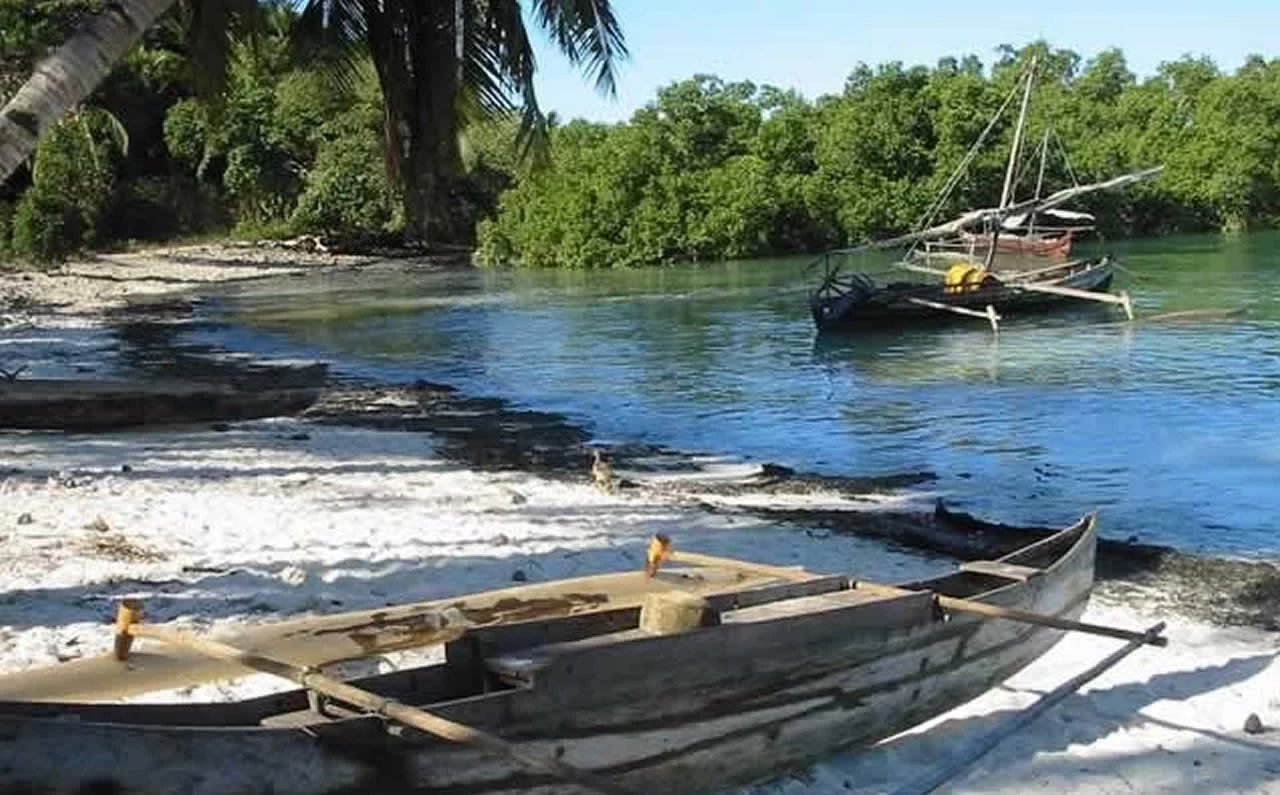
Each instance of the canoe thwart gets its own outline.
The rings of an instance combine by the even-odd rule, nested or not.
[[[959,570],[975,573],[1005,578],[1021,582],[1025,582],[1038,575],[1043,574],[1043,570],[1036,568],[1007,563],[999,561],[980,560],[962,562],[959,566]]]

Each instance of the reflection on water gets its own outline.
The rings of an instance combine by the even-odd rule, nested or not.
[[[1086,510],[1100,509],[1104,533],[1220,552],[1280,554],[1280,413],[1275,404],[1280,378],[1280,235],[1261,235],[1243,239],[1187,238],[1115,246],[1125,269],[1117,285],[1133,294],[1139,316],[1206,308],[1249,307],[1246,317],[1128,325],[1114,308],[1086,305],[1046,318],[1010,319],[994,337],[984,322],[845,338],[817,338],[806,310],[806,258],[608,273],[473,273],[355,276],[244,286],[229,293],[235,345],[283,348],[337,360],[339,371],[389,377],[438,379],[535,407],[565,411],[610,440],[637,439],[756,457],[803,468],[853,474],[929,469],[942,476],[938,488],[962,505],[1004,520],[1064,523]]]

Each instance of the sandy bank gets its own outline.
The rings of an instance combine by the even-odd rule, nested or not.
[[[65,326],[96,323],[112,312],[131,305],[167,299],[176,300],[196,289],[215,284],[287,276],[303,276],[316,272],[376,268],[442,268],[454,258],[409,259],[315,251],[304,245],[256,245],[227,243],[152,248],[137,252],[100,254],[46,268],[0,270],[0,328],[32,324]]]
[[[0,433],[0,672],[103,652],[110,646],[109,617],[118,598],[146,599],[151,620],[184,622],[197,629],[410,601],[537,580],[638,567],[646,539],[664,531],[688,549],[888,581],[928,576],[952,566],[950,559],[897,547],[857,534],[931,509],[927,481],[827,480],[782,473],[752,478],[758,469],[640,447],[614,449],[619,474],[639,485],[605,495],[588,483],[584,452],[591,435],[559,418],[425,385],[416,389],[377,387],[336,389],[307,417],[159,431],[92,435]],[[939,792],[1100,794],[1127,792],[1280,793],[1280,729],[1250,736],[1240,729],[1251,712],[1271,727],[1280,726],[1280,635],[1248,626],[1222,627],[1197,619],[1196,599],[1168,601],[1162,579],[1103,582],[1085,619],[1133,628],[1168,620],[1169,648],[1141,650],[1010,740]],[[212,282],[352,267],[403,267],[403,263],[223,247],[112,256],[47,274],[0,276],[11,325],[94,324],[127,304],[173,298]],[[1114,649],[1118,642],[1071,634],[1045,657],[998,689],[901,737],[753,789],[752,793],[890,792]],[[251,676],[234,682],[149,695],[148,700],[224,699],[281,689],[277,682]],[[430,652],[368,661],[359,670],[389,670],[432,656]],[[1226,591],[1226,582],[1197,587]]]
[[[523,472],[482,472],[448,461],[428,434],[318,426],[290,419],[239,424],[224,432],[208,430],[80,436],[49,434],[8,435],[0,497],[0,538],[7,552],[0,566],[0,670],[15,670],[106,651],[110,644],[109,622],[114,602],[128,595],[145,599],[154,620],[176,620],[201,630],[229,623],[262,622],[310,612],[357,609],[533,581],[640,566],[645,541],[654,531],[672,534],[685,548],[828,571],[844,570],[887,581],[924,576],[949,568],[950,561],[887,549],[878,542],[847,535],[816,535],[739,515],[707,513],[700,505],[638,490],[603,494],[582,478],[547,478]],[[1248,736],[1240,728],[1251,711],[1270,726],[1279,725],[1280,635],[1244,628],[1228,629],[1143,610],[1099,596],[1085,619],[1134,628],[1169,620],[1169,648],[1142,649],[1006,743],[943,792],[1186,792],[1280,792],[1280,731]],[[1100,659],[1120,643],[1075,634],[1004,686],[932,723],[863,753],[834,758],[808,772],[755,788],[755,793],[888,792],[922,772],[942,754],[974,740],[1056,685]],[[215,700],[281,689],[275,681],[252,678],[146,696],[145,700]],[[361,671],[388,670],[428,658],[429,653],[388,657],[359,665]]]

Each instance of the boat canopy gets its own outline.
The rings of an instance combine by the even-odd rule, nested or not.
[[[1035,214],[1042,216],[1069,223],[1074,222],[1092,223],[1096,220],[1094,215],[1089,213],[1062,209],[1049,209]],[[1019,229],[1027,225],[1028,220],[1032,217],[1032,213],[1022,213],[1006,217],[1001,224],[1003,229],[1012,230]]]
[[[921,241],[951,236],[968,231],[983,231],[984,227],[993,222],[1004,224],[1006,219],[1033,213],[1043,213],[1069,201],[1092,192],[1120,188],[1158,175],[1165,169],[1163,165],[1121,175],[1104,181],[1065,188],[1045,197],[1025,200],[1002,207],[984,208],[969,211],[950,221],[907,234],[858,246],[834,250],[828,253],[850,254],[896,247]]]

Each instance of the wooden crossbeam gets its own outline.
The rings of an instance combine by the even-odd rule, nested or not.
[[[963,315],[987,320],[991,325],[993,331],[998,333],[1000,317],[992,305],[988,304],[985,311],[972,310],[964,307],[954,306],[915,297],[907,297],[907,302],[941,311],[947,311]]]
[[[1166,624],[1161,622],[1152,626],[1125,645],[1092,667],[1061,684],[1025,711],[1017,714],[1000,726],[966,746],[962,746],[949,756],[936,761],[922,775],[894,790],[890,795],[928,795],[962,772],[1004,740],[1022,730],[1049,709],[1116,664],[1153,638],[1158,637]]]
[[[1007,285],[1020,289],[1057,295],[1120,305],[1125,311],[1128,319],[1132,320],[1134,316],[1131,299],[1125,291],[1115,294],[1107,292],[1094,292],[1065,286],[1034,283],[1017,283]]]
[[[934,593],[934,597],[939,606],[948,610],[967,613],[990,619],[1001,619],[1071,631],[1076,631],[1159,646],[1167,646],[1167,638],[1151,631],[1141,632],[1061,618],[1054,616]],[[700,565],[739,569],[746,572],[798,581],[809,579],[816,576],[807,571],[697,553],[679,551],[671,548],[669,539],[659,535],[650,546],[648,555],[650,571],[656,571],[659,564],[664,560]],[[916,592],[896,586],[865,581],[854,581],[855,589],[890,596]]]

